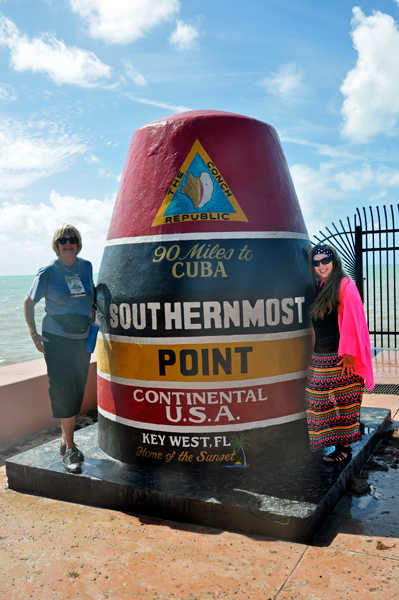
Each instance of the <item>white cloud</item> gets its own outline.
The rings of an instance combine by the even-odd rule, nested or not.
[[[334,146],[334,147],[329,145],[310,141],[306,139],[292,137],[288,135],[282,134],[280,137],[281,141],[287,142],[315,149],[317,154],[327,156],[335,159],[364,160],[365,156],[360,154],[354,154],[353,152],[349,152],[346,147]]]
[[[11,52],[11,63],[15,71],[21,72],[29,70],[34,73],[41,72],[46,74],[57,84],[72,84],[84,87],[93,87],[99,85],[104,79],[108,79],[111,75],[111,68],[99,60],[94,53],[74,47],[67,47],[62,40],[57,40],[53,35],[44,35],[40,38],[29,39],[26,35],[20,33],[15,24],[0,14],[0,45],[8,46]]]
[[[176,47],[179,51],[185,51],[190,49],[196,46],[196,43],[200,35],[198,31],[194,26],[186,24],[181,20],[177,18],[176,23],[177,26],[175,30],[169,38],[169,42]]]
[[[99,158],[92,154],[91,156],[85,157],[85,161],[89,164],[93,164],[100,163],[100,159]]]
[[[303,164],[295,164],[290,169],[294,185],[305,221],[310,235],[312,235],[325,225],[325,220],[324,216],[328,211],[332,201],[336,201],[342,197],[342,193],[338,188],[337,184],[331,171],[332,167],[329,163],[322,163],[317,170]]]
[[[303,164],[296,164],[291,167],[291,173],[298,198],[308,231],[311,239],[320,231],[325,231],[326,226],[329,226],[332,220],[345,217],[352,199],[349,192],[344,193],[340,183],[346,184],[342,173],[337,172],[337,168],[333,162],[320,163],[318,170]],[[349,181],[349,172],[345,174]],[[340,209],[337,207],[342,207],[342,213],[338,212]]]
[[[96,39],[100,39],[110,44],[125,44],[133,41],[141,37],[150,30],[163,22],[171,19],[180,9],[180,0],[70,0],[71,9],[88,22],[90,35]]]
[[[110,179],[116,179],[118,182],[120,179],[120,175],[116,175],[112,173],[108,167],[104,168],[102,168],[98,169],[98,176]]]
[[[331,163],[321,163],[318,169],[312,168],[304,164],[296,164],[291,167],[291,173],[298,196],[304,205],[324,204],[331,200],[337,199],[341,195],[338,190],[338,186],[333,184],[336,177],[333,171],[333,167]]]
[[[270,77],[266,77],[261,80],[260,83],[269,93],[287,99],[291,97],[302,88],[302,74],[294,63],[290,63],[281,66],[277,73]]]
[[[34,182],[55,173],[68,169],[76,157],[84,153],[87,149],[77,136],[70,136],[54,123],[40,122],[31,122],[25,123],[7,119],[0,119],[0,196],[4,197],[11,192],[22,189]]]
[[[341,172],[336,174],[335,179],[338,183],[341,190],[346,191],[358,190],[362,189],[369,184],[375,180],[375,175],[369,165],[365,165],[360,169],[354,170],[347,172]]]
[[[132,101],[157,107],[166,109],[172,113],[177,113],[190,111],[194,109],[187,107],[179,105],[173,105],[169,103],[158,101],[156,101],[141,97],[138,97],[134,95],[129,93],[123,94]]]
[[[361,206],[387,196],[390,187],[394,198],[397,193],[395,188],[399,188],[399,170],[390,169],[384,166],[373,169],[368,164],[343,170],[339,162],[332,161],[321,163],[317,169],[312,168],[304,164],[294,164],[290,170],[305,221],[310,235],[315,235],[320,229],[324,230],[330,223],[354,214],[356,206]]]
[[[75,225],[82,234],[83,246],[81,256],[93,262],[94,271],[98,272],[115,199],[115,195],[102,201],[94,199],[88,200],[71,196],[62,196],[54,190],[50,196],[49,202],[36,206],[17,203],[3,203],[0,207],[0,240],[3,250],[2,275],[35,274],[40,266],[47,264],[55,256],[51,248],[51,240],[56,227],[63,222],[69,222]]]
[[[390,187],[399,187],[399,171],[393,169],[389,169],[385,167],[380,167],[377,172],[376,178],[378,183],[383,186]]]
[[[17,93],[13,87],[7,84],[0,84],[0,101],[14,101],[18,99]]]
[[[369,191],[379,186],[387,188],[399,188],[399,170],[390,169],[382,165],[373,170],[367,163],[360,168],[341,170],[339,165],[332,161],[327,163],[320,163],[318,170],[303,164],[296,164],[291,167],[291,173],[298,196],[305,209],[316,205],[326,205],[331,201],[338,200],[345,197],[350,198],[350,192],[358,192],[368,187]]]
[[[380,192],[370,197],[370,201],[373,201],[378,200],[387,196],[387,191],[386,189],[382,189]]]
[[[137,86],[142,87],[146,86],[147,82],[144,76],[141,74],[139,72],[129,61],[124,61],[125,66],[128,77],[130,77],[134,82]]]
[[[353,142],[360,143],[365,143],[375,136],[382,133],[390,136],[398,134],[397,124],[399,113],[399,31],[397,25],[392,17],[378,11],[367,17],[358,6],[353,9],[352,30],[353,45],[359,55],[355,68],[348,73],[341,87],[341,91],[345,97],[342,109],[344,119],[342,134]]]

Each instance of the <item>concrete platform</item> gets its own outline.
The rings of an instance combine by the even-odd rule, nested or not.
[[[80,598],[87,600],[129,600],[137,598],[144,600],[349,600],[358,599],[397,600],[399,584],[399,522],[397,505],[399,494],[399,450],[396,446],[395,462],[389,453],[394,449],[382,440],[359,475],[370,483],[370,489],[358,497],[348,490],[327,519],[312,545],[308,545],[141,516],[130,512],[86,506],[13,491],[8,486],[4,465],[0,467],[0,597],[12,600],[73,600]],[[0,464],[19,453],[54,440],[60,440],[59,425],[13,441],[0,448]],[[382,351],[373,361],[377,383],[399,384],[398,351]],[[384,408],[392,412],[391,430],[399,436],[399,396],[391,394],[364,394],[362,406]]]
[[[65,472],[58,453],[60,440],[55,440],[8,459],[6,466],[9,487],[13,490],[60,500],[166,519],[249,534],[268,536],[300,543],[311,543],[324,522],[344,494],[351,474],[357,474],[367,460],[391,419],[391,410],[383,408],[363,408],[361,420],[364,427],[363,440],[353,445],[353,458],[348,465],[327,465],[322,459],[323,453],[317,453],[295,461],[268,463],[262,468],[241,470],[221,469],[214,472],[178,472],[162,467],[149,469],[121,463],[107,456],[97,446],[97,424],[76,432],[75,440],[85,455],[82,475],[72,475]]]

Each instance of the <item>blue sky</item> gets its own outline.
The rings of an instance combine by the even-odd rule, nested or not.
[[[398,154],[399,80],[399,0],[363,1],[358,4],[345,0],[319,3],[314,0],[203,0],[199,2],[184,0],[0,0],[0,241],[3,248],[0,275],[33,274],[52,258],[51,237],[58,223],[70,220],[82,231],[84,246],[82,256],[91,260],[98,271],[112,209],[131,137],[140,126],[183,110],[216,109],[250,116],[274,125],[280,137],[310,235],[354,213],[357,207],[398,203],[399,174]]]

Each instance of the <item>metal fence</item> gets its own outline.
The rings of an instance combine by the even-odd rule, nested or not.
[[[340,254],[346,269],[355,282],[363,300],[373,348],[397,348],[399,340],[399,311],[397,307],[397,301],[399,297],[399,229],[397,225],[399,221],[399,204],[395,206],[357,209],[352,221],[348,216],[346,225],[340,220],[338,228],[333,222],[330,228],[326,227],[326,231],[314,237],[313,243],[328,243],[334,246]]]

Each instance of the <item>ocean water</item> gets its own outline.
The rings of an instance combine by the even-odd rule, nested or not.
[[[31,285],[34,279],[33,274],[32,276],[0,277],[0,330],[1,334],[0,339],[0,367],[29,360],[33,360],[40,357],[40,353],[36,350],[31,338],[24,318],[23,307],[24,300]],[[41,331],[41,322],[44,312],[44,301],[40,301],[35,308],[35,314],[38,331]]]
[[[375,348],[397,348],[399,345],[399,335],[395,335],[395,331],[399,333],[399,264],[391,265],[375,265],[374,267],[364,268],[364,304],[369,330],[371,332],[375,331],[376,335],[370,334],[371,346]],[[391,332],[381,334],[380,331]]]
[[[34,360],[42,356],[35,347],[31,339],[28,328],[25,321],[23,310],[23,303],[35,276],[0,276],[0,367],[22,362],[30,360]],[[35,307],[35,318],[38,332],[41,332],[41,324],[44,313],[44,298]],[[94,281],[96,281],[96,275],[94,275]]]

